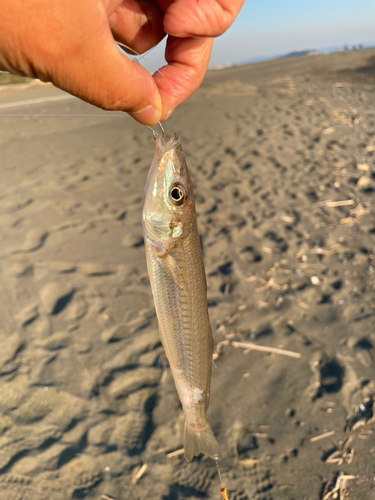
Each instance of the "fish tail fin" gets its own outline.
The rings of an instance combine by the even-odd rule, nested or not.
[[[189,462],[196,456],[202,453],[212,458],[216,459],[220,458],[220,448],[218,443],[208,422],[206,426],[203,430],[193,428],[186,423],[185,423],[184,446],[186,460]]]

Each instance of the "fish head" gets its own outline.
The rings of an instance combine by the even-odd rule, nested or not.
[[[195,223],[195,208],[192,185],[184,155],[178,135],[174,134],[168,142],[164,141],[159,135],[156,139],[154,159],[149,172],[146,184],[143,205],[143,212],[142,217],[145,236],[152,242],[154,246],[165,248],[168,244],[176,243],[179,239],[186,237]]]

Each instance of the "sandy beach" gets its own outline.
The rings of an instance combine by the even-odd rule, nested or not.
[[[208,72],[200,89],[165,122],[166,136],[179,133],[194,184],[198,222],[208,282],[208,305],[215,346],[209,419],[222,449],[221,472],[230,500],[368,500],[374,498],[375,432],[375,218],[375,49],[292,58]],[[114,117],[46,86],[7,86],[0,90],[0,301],[0,498],[6,500],[146,500],[220,499],[220,483],[214,460],[201,458],[187,464],[181,453],[184,417],[160,341],[146,265],[141,226],[142,193],[154,151],[152,132],[126,116]],[[280,354],[253,350],[251,345],[282,350]],[[1,116],[1,114],[54,114],[66,116]]]

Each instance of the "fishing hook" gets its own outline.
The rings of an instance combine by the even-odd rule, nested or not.
[[[164,127],[163,127],[161,122],[159,120],[158,124],[162,132],[162,136],[163,140],[165,136],[165,132]],[[151,126],[146,126],[152,131],[154,138],[155,139],[160,136],[159,135]]]

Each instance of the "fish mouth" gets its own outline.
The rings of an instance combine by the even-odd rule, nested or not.
[[[145,193],[146,193],[150,184],[151,180],[155,173],[158,169],[162,170],[165,166],[165,160],[168,155],[171,159],[174,158],[180,159],[183,155],[182,147],[177,133],[174,133],[171,138],[166,142],[162,136],[157,136],[155,139],[155,153],[153,162],[151,167],[149,171],[148,177],[146,182]]]
[[[164,155],[170,151],[175,150],[179,151],[180,150],[182,151],[181,143],[180,142],[179,137],[175,132],[167,142],[162,136],[158,135],[155,139],[155,153],[154,160],[149,172],[148,177],[146,184],[145,192],[146,192],[151,178],[154,173],[160,166],[161,161]]]
[[[179,144],[179,140],[178,136],[175,132],[169,141],[164,140],[163,136],[157,135],[155,137],[155,149],[154,158],[149,171],[148,174],[144,191],[143,203],[144,203],[149,187],[156,172],[160,166],[161,160],[164,154],[175,147]]]
[[[145,218],[147,213],[152,209],[150,208],[155,202],[156,190],[161,197],[161,191],[166,192],[168,182],[164,178],[166,166],[168,166],[169,171],[174,170],[169,174],[184,184],[190,184],[187,182],[183,182],[184,178],[183,175],[186,169],[186,165],[182,148],[178,135],[174,133],[171,138],[166,142],[162,136],[156,136],[155,141],[155,149],[154,158],[147,177],[144,193],[143,202],[143,218]],[[190,187],[187,185],[187,189]],[[168,194],[165,192],[165,196]]]
[[[180,148],[181,148],[179,137],[177,133],[174,133],[167,143],[161,136],[160,138],[160,136],[156,138],[156,146],[159,150],[160,156],[162,156],[169,151],[173,149]]]

